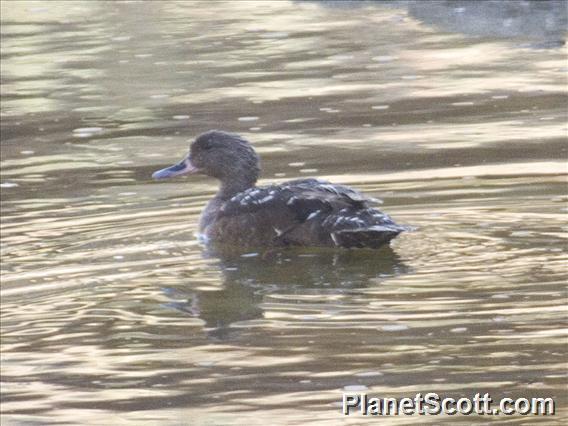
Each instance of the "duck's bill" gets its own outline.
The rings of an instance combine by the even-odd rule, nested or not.
[[[190,174],[197,173],[199,170],[191,162],[190,158],[186,157],[181,161],[171,166],[157,171],[152,174],[153,179],[164,179],[186,174]]]

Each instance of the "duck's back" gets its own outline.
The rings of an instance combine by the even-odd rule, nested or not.
[[[333,184],[317,179],[301,179],[287,182],[283,184],[252,188],[238,194],[222,204],[205,229],[206,237],[215,242],[248,247],[261,246],[295,246],[360,247],[377,248],[388,242],[406,228],[397,224],[387,215],[372,207],[377,202],[346,186]]]

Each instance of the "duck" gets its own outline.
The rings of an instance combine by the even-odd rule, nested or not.
[[[236,134],[218,130],[211,130],[201,134],[190,144],[189,153],[178,163],[154,172],[152,176],[156,181],[186,174],[201,174],[217,179],[220,183],[218,192],[205,206],[199,220],[199,233],[206,242],[243,248],[258,247],[325,247],[351,249],[358,248],[378,249],[409,228],[397,224],[386,214],[374,207],[381,202],[350,187],[317,178],[304,178],[263,186],[256,186],[261,171],[259,157],[250,143],[244,138]]]

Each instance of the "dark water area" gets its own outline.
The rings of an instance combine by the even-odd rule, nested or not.
[[[2,424],[257,424],[470,423],[561,424],[566,420],[567,173],[566,3],[517,1],[357,2],[298,1],[166,2],[36,2],[2,1],[1,6],[1,241],[1,324]],[[214,128],[236,132],[250,140],[262,158],[262,184],[314,175],[354,187],[385,202],[381,208],[400,223],[417,227],[380,251],[292,250],[220,255],[203,246],[195,236],[200,210],[217,189],[214,180],[195,176],[162,182],[151,181],[151,172],[179,160],[196,134]],[[557,405],[556,416],[408,417],[370,418],[340,415],[344,389],[359,389],[375,396],[408,397],[429,391],[457,398],[487,392],[492,398],[553,397]]]

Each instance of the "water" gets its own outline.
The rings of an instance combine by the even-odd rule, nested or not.
[[[365,389],[373,396],[403,397],[431,391],[456,398],[486,391],[493,397],[555,397],[557,416],[543,419],[548,425],[566,419],[566,104],[565,3],[432,2],[342,3],[318,2],[123,2],[9,2],[2,2],[2,424],[330,424],[373,421],[359,416],[343,419],[339,409],[343,389]],[[209,253],[194,237],[199,211],[216,190],[213,180],[195,177],[153,183],[150,173],[179,159],[194,136],[212,127],[237,132],[251,140],[263,159],[263,183],[315,175],[353,186],[384,201],[384,209],[400,223],[417,226],[381,252],[301,250],[220,256]],[[470,417],[420,417],[420,422],[476,421]],[[534,423],[539,417],[507,417],[510,423]]]

